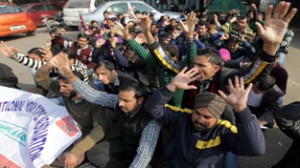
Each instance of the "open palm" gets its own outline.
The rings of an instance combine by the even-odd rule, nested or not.
[[[221,97],[229,104],[233,107],[235,111],[239,112],[243,110],[247,107],[247,99],[250,91],[252,87],[252,84],[249,84],[249,85],[245,90],[244,86],[244,82],[243,78],[238,78],[236,75],[235,79],[235,83],[234,86],[230,78],[229,81],[228,81],[230,94],[228,95],[221,91],[220,90],[218,91]]]
[[[195,28],[195,25],[197,21],[196,14],[194,12],[190,12],[192,13],[188,14],[187,19],[185,24],[181,21],[180,20],[180,24],[183,30],[186,35],[190,35],[193,36],[193,32]]]
[[[267,12],[266,10],[265,21],[263,25],[259,24],[261,23],[256,23],[258,29],[258,33],[260,37],[266,43],[272,43],[279,44],[282,40],[287,30],[289,23],[291,20],[295,15],[297,11],[297,9],[293,9],[288,12],[291,4],[283,1],[278,4],[274,10],[272,6],[268,7]]]
[[[5,56],[8,57],[12,58],[17,54],[18,50],[16,47],[7,46],[5,42],[1,41],[0,44],[0,53]]]

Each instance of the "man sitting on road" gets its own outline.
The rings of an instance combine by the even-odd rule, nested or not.
[[[177,89],[196,89],[196,87],[188,84],[199,77],[199,72],[195,67],[188,71],[185,67],[167,86],[154,93],[146,102],[145,107],[154,118],[160,122],[170,127],[174,130],[176,148],[175,153],[170,162],[172,168],[207,167],[224,167],[225,155],[230,151],[236,154],[248,156],[262,155],[265,151],[265,140],[257,120],[251,113],[247,106],[247,98],[251,88],[251,83],[245,90],[243,78],[235,78],[235,86],[229,79],[229,85],[230,95],[226,96],[223,91],[218,91],[222,98],[213,93],[207,92],[197,95],[195,102],[193,111],[181,110],[177,108],[172,109],[165,105],[172,97],[174,93]],[[236,126],[225,120],[219,119],[225,108],[227,103],[233,107],[236,119]]]

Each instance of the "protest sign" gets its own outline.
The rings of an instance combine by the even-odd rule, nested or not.
[[[0,167],[19,168],[30,168],[34,167],[37,168],[54,161],[57,156],[61,153],[77,139],[81,136],[81,133],[75,122],[68,114],[65,107],[57,105],[43,96],[15,89],[0,86]]]

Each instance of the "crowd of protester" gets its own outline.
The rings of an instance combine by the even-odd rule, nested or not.
[[[284,116],[282,106],[287,87],[288,74],[284,66],[284,61],[288,53],[288,47],[295,33],[287,28],[297,9],[290,9],[290,3],[281,2],[275,7],[269,7],[265,13],[259,12],[253,4],[246,15],[239,14],[239,10],[233,10],[227,13],[195,13],[191,11],[181,11],[179,18],[170,18],[166,15],[157,20],[149,13],[137,10],[113,16],[108,12],[104,13],[104,20],[100,23],[96,21],[81,24],[76,42],[66,38],[64,27],[57,27],[49,32],[50,40],[45,39],[45,47],[36,46],[24,54],[18,52],[18,48],[0,42],[0,53],[30,68],[37,87],[41,88],[45,96],[60,105],[64,106],[80,127],[83,135],[51,164],[43,167],[76,167],[87,163],[99,168],[146,167],[176,167],[180,168],[197,167],[239,167],[237,155],[255,156],[264,154],[266,149],[262,129],[272,128],[275,122],[274,115],[279,123]],[[1,85],[17,88],[17,79],[12,73],[3,78],[4,66],[7,72],[11,72],[11,68],[1,64]],[[294,162],[289,158],[279,164],[280,166]],[[286,123],[281,121],[280,127]]]

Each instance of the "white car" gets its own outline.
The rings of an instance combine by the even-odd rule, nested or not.
[[[65,22],[67,26],[78,26],[80,25],[80,21],[83,21],[83,23],[89,22],[93,20],[100,22],[104,20],[104,16],[103,15],[104,11],[108,11],[111,15],[123,14],[127,13],[130,8],[135,7],[134,11],[139,9],[140,13],[144,11],[154,15],[155,20],[158,20],[161,16],[165,15],[169,15],[172,18],[176,18],[180,16],[181,15],[177,12],[166,12],[162,13],[157,10],[151,6],[142,1],[137,0],[121,1],[115,1],[101,2],[96,0],[94,1],[92,0],[91,3],[94,2],[97,6],[98,7],[94,10],[90,7],[90,12],[86,12],[86,10],[79,10],[75,12],[75,10],[69,14],[69,12],[66,12],[65,8],[69,8],[68,5],[69,1],[64,8],[64,22]],[[69,0],[71,1],[75,1],[82,2],[82,0]],[[72,14],[73,18],[71,19],[70,15],[71,16]],[[80,20],[80,16],[81,18],[83,20]]]
[[[97,6],[101,5],[101,4],[105,3],[104,0],[70,0],[64,5],[63,10],[63,15],[64,13],[63,19],[66,25],[69,26],[79,26],[80,24],[79,16],[82,14],[91,12],[95,10]]]

